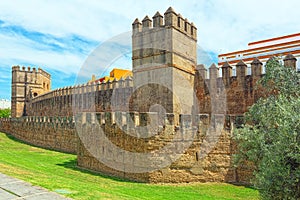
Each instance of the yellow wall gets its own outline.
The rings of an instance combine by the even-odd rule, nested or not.
[[[122,76],[125,80],[126,77],[131,76],[132,76],[132,71],[128,70],[120,69],[115,69],[117,68],[113,69],[110,73],[110,77],[117,78],[119,80]]]
[[[133,76],[132,71],[128,70],[114,68],[110,73],[110,76],[106,76],[99,79],[105,79],[102,81],[109,82],[107,81],[112,81],[116,78],[118,80],[122,78],[125,79],[129,76]],[[90,82],[88,83],[93,82],[98,80],[100,80],[95,78],[95,75],[93,75],[91,80],[87,82]]]

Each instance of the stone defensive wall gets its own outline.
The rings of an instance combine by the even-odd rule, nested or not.
[[[249,107],[261,97],[266,95],[262,89],[256,86],[257,81],[263,76],[263,63],[256,58],[251,64],[251,69],[241,60],[235,67],[226,62],[221,68],[217,68],[214,63],[207,69],[202,65],[197,65],[195,72],[194,91],[195,113],[207,113],[205,114],[218,113],[236,115],[241,115],[247,111]],[[133,97],[132,95],[134,91],[133,85],[133,81],[131,77],[127,77],[124,81],[123,79],[99,83],[93,83],[61,88],[45,93],[34,98],[29,102],[28,109],[28,116],[72,116],[78,112],[94,112],[117,111],[134,111],[130,105]],[[284,58],[284,65],[292,67],[296,69],[296,58],[290,54]],[[235,74],[233,74],[233,68],[235,68]],[[248,75],[247,71],[252,71]],[[214,102],[210,99],[218,100]],[[219,74],[221,70],[221,77]]]
[[[224,182],[248,182],[251,175],[251,169],[246,166],[235,168],[233,166],[232,154],[235,150],[235,146],[231,139],[232,135],[232,129],[236,126],[241,125],[241,116],[233,116],[215,115],[212,117],[206,114],[199,114],[195,116],[189,115],[179,115],[180,123],[178,127],[174,123],[175,114],[168,114],[161,116],[156,113],[117,112],[113,113],[81,113],[77,116],[78,126],[77,126],[79,138],[78,143],[78,166],[84,168],[127,179],[142,182],[158,183],[163,182],[177,183],[184,182],[205,182],[209,181]]]
[[[223,76],[219,77],[219,69],[213,64],[209,69],[209,78],[207,78],[207,71],[203,65],[197,65],[194,88],[198,102],[192,115],[145,112],[145,113],[128,110],[133,90],[133,83],[131,78],[99,84],[88,84],[58,89],[33,98],[29,103],[28,116],[0,120],[0,131],[11,134],[17,138],[32,144],[43,147],[77,154],[79,167],[131,180],[145,182],[190,182],[203,181],[247,182],[251,176],[251,170],[248,164],[237,168],[233,167],[232,155],[235,151],[235,145],[232,140],[232,130],[243,123],[243,113],[259,98],[265,95],[262,89],[255,87],[255,83],[263,76],[262,71],[263,64],[256,58],[251,64],[251,75],[247,75],[247,65],[241,61],[235,66],[236,72],[234,77],[232,71],[233,67],[227,62],[221,67]],[[285,66],[296,68],[296,58],[288,54],[284,59]],[[179,119],[177,124],[175,119]]]
[[[202,65],[197,65],[195,76],[194,90],[198,101],[196,106],[200,113],[205,113],[209,114],[214,113],[224,113],[232,115],[241,115],[248,111],[248,108],[254,104],[258,99],[267,95],[261,87],[257,85],[258,80],[264,75],[263,70],[263,64],[259,59],[255,58],[251,63],[249,68],[242,60],[234,66],[232,66],[227,62],[219,68],[212,64],[208,70]],[[287,67],[293,67],[296,71],[296,64],[297,60],[293,55],[289,54],[283,58],[283,64]],[[235,74],[232,72],[235,68]]]
[[[80,112],[74,117],[25,117],[10,119],[0,119],[1,131],[11,134],[21,140],[42,147],[72,153],[77,153],[78,167],[135,181],[155,183],[162,182],[178,183],[183,182],[211,181],[224,182],[247,182],[251,176],[251,170],[245,166],[238,168],[233,167],[232,155],[235,147],[231,139],[232,129],[242,123],[242,116],[226,115],[215,115],[211,118],[208,114],[188,115],[179,115],[180,122],[178,126],[174,124],[175,114],[160,115],[156,113],[120,112]]]
[[[73,113],[90,111],[91,112],[99,112],[115,110],[124,111],[128,110],[129,105],[129,99],[131,96],[133,88],[133,82],[131,77],[127,77],[125,80],[123,79],[99,83],[82,84],[80,85],[61,88],[45,93],[34,98],[29,103],[28,116],[59,116],[68,117],[73,116]]]
[[[21,140],[30,144],[45,148],[50,149],[61,151],[69,153],[77,153],[77,139],[75,126],[75,122],[73,117],[21,117],[19,118],[0,119],[0,131],[8,133]]]

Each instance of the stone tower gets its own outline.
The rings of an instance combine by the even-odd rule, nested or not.
[[[137,18],[132,25],[133,30],[132,39],[132,57],[133,67],[134,97],[131,109],[141,112],[158,111],[157,109],[162,109],[168,113],[182,113],[190,114],[193,103],[193,90],[195,69],[197,62],[197,30],[195,26],[176,12],[170,7],[162,16],[158,11],[151,19],[147,16],[140,22]]]
[[[51,75],[39,68],[36,71],[36,68],[32,68],[32,71],[29,66],[28,68],[22,67],[22,69],[18,66],[12,66],[12,86],[11,91],[12,89],[11,102],[11,117],[18,117],[26,115],[26,104],[30,99],[35,97],[43,93],[50,91],[51,85]]]

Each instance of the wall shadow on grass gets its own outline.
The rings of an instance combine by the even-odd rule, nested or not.
[[[60,166],[76,171],[87,174],[95,176],[100,176],[100,177],[109,179],[120,182],[127,182],[134,183],[134,181],[126,180],[127,179],[122,179],[118,177],[111,176],[104,174],[103,173],[85,169],[81,168],[77,166],[77,159],[74,159],[63,163],[55,164],[59,166]],[[6,135],[10,140],[23,144],[28,145],[35,147],[44,149],[58,152],[66,154],[70,154],[70,153],[65,152],[54,149],[42,147],[19,139],[9,133],[1,132],[2,133]],[[71,154],[71,155],[75,155],[73,154]]]
[[[120,182],[137,183],[137,182],[126,179],[123,179],[118,177],[112,176],[105,174],[104,174],[100,172],[89,170],[82,168],[78,167],[77,163],[77,159],[74,159],[69,161],[57,164],[56,165],[60,166],[76,171],[87,174],[94,176],[103,177],[101,178],[109,179]],[[143,184],[142,182],[141,184]]]
[[[77,166],[77,160],[76,158],[65,162],[56,164],[58,166],[60,166],[65,168],[86,174],[103,178],[108,179],[119,182],[136,183],[138,183],[135,181],[130,180],[126,179],[123,179],[119,177],[112,176],[96,171],[88,170]],[[32,143],[25,142],[19,139],[8,133],[4,133],[10,140],[23,144],[24,144],[40,148],[63,153],[65,154],[69,154],[71,153],[67,153],[52,149],[46,148],[31,144]],[[254,185],[242,183],[227,183],[229,184],[237,186],[243,186],[247,188],[256,189],[258,189],[253,186]],[[139,183],[142,184],[146,184],[142,182],[141,182],[137,182]],[[74,155],[74,154],[70,154],[72,155]]]
[[[84,169],[77,166],[77,159],[74,159],[63,163],[57,164],[56,165],[60,166],[76,171],[94,176],[103,177],[101,178],[109,179],[120,182],[132,183],[136,183],[145,184],[147,183],[133,181],[113,176],[110,176],[106,174],[104,174],[100,172]],[[228,184],[236,186],[242,186],[246,188],[255,189],[256,191],[257,187],[256,189],[253,185],[244,183],[226,183]],[[178,183],[175,183],[175,185],[178,185]],[[185,182],[183,185],[186,184]]]
[[[39,148],[47,150],[55,151],[57,152],[73,155],[77,155],[74,153],[72,153],[64,151],[57,149],[52,148],[39,145],[34,144],[23,140],[19,139],[13,135],[9,133],[3,132],[3,131],[0,133],[4,133],[9,139],[14,141],[20,143],[28,145]]]

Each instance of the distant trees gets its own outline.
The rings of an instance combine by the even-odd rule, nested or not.
[[[0,109],[0,118],[6,118],[10,117],[11,113],[11,109],[7,108],[8,109]]]
[[[300,78],[300,73],[289,67],[285,67],[276,59],[272,59],[266,65],[266,75],[260,80],[260,84],[264,87],[269,97],[261,99],[255,104],[254,104],[246,114],[246,125],[240,129],[236,129],[234,136],[238,146],[237,160],[238,162],[247,160],[254,164],[255,168],[253,182],[260,192],[262,199],[289,199],[293,200],[300,199],[300,97],[300,86],[299,82]]]

